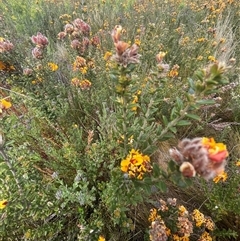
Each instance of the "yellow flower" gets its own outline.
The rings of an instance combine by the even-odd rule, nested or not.
[[[107,51],[104,56],[105,57],[103,57],[105,61],[108,61],[112,55],[112,53],[108,51]]]
[[[139,39],[135,39],[135,42],[134,43],[139,46],[140,46],[141,42]]]
[[[136,177],[137,179],[141,179],[143,178],[143,174],[150,171],[151,169],[150,160],[149,156],[143,154],[136,150],[132,149],[126,158],[121,161],[121,170],[124,172],[128,173],[130,177]]]
[[[215,225],[213,221],[210,217],[206,217],[205,220],[204,224],[205,222],[205,226],[209,231],[213,231],[215,227]]]
[[[100,236],[99,237],[98,241],[105,241],[105,239],[102,235]]]
[[[181,204],[178,208],[180,217],[181,216],[186,216],[184,215],[188,214],[188,212],[186,208],[182,205]]]
[[[129,159],[125,159],[121,161],[121,169],[123,172],[127,172],[128,170],[128,166],[129,168],[130,163]]]
[[[198,40],[197,38],[197,42],[203,42],[207,39],[203,38],[199,38]]]
[[[202,57],[201,55],[197,57],[197,60],[200,61],[203,59],[203,55]]]
[[[181,237],[175,234],[173,236],[173,240],[176,241],[189,241],[189,237],[185,236],[183,236]]]
[[[89,80],[86,79],[82,80],[81,80],[77,78],[73,78],[71,81],[71,84],[76,87],[79,87],[83,90],[90,89],[90,88],[92,84]]]
[[[227,173],[225,172],[223,172],[221,173],[214,178],[213,181],[216,183],[218,183],[221,179],[223,182],[226,181],[227,177]]]
[[[202,226],[202,223],[203,225],[205,221],[204,214],[203,214],[197,209],[195,209],[192,214],[193,218],[193,221],[194,219],[196,223],[196,227],[198,227]]]
[[[165,52],[160,51],[156,56],[156,59],[158,63],[161,63],[164,58],[165,57],[167,53]]]
[[[85,79],[83,80],[81,80],[79,84],[80,88],[83,90],[90,89],[90,88],[92,84],[89,80]]]
[[[160,217],[157,212],[157,209],[154,208],[150,210],[150,213],[148,219],[149,222],[154,222],[157,218],[161,218]]]
[[[12,106],[11,102],[8,101],[4,99],[0,100],[0,109],[8,109]]]
[[[240,166],[240,161],[239,159],[236,163],[236,166]]]
[[[8,201],[7,200],[3,200],[1,201],[0,202],[0,209],[4,209],[8,203]]]
[[[214,56],[208,56],[208,60],[213,61],[211,62],[216,62],[216,60]]]
[[[204,147],[208,150],[208,156],[211,161],[219,163],[223,162],[228,155],[228,152],[226,147],[227,146],[222,143],[216,143],[214,139],[213,138],[209,138],[203,137],[202,139],[202,143]]]
[[[55,72],[54,71],[58,70],[58,65],[54,63],[50,62],[49,61],[48,66],[51,70],[51,71]]]
[[[222,38],[220,39],[220,43],[225,43],[226,41],[226,39]]]
[[[86,66],[84,67],[79,68],[79,69],[82,74],[86,74],[88,69],[88,67]]]
[[[8,72],[15,70],[15,67],[14,66],[9,64],[10,63],[5,63],[1,61],[0,62],[0,70],[5,71],[10,71]]]
[[[83,68],[87,66],[86,63],[86,61],[83,57],[77,56],[76,59],[73,64],[73,69],[74,71],[81,70],[81,68]]]
[[[203,233],[198,240],[201,241],[212,241],[212,237],[210,236],[208,232],[204,231],[206,232],[203,232]]]

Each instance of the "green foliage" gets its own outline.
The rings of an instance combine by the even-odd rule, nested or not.
[[[230,161],[239,161],[239,131],[237,123],[239,119],[238,101],[239,91],[236,81],[240,73],[234,64],[234,57],[238,65],[238,43],[239,29],[238,25],[239,7],[234,1],[219,8],[194,1],[194,3],[169,0],[167,4],[157,1],[96,1],[54,1],[50,0],[28,1],[2,1],[0,7],[0,33],[0,122],[0,200],[8,200],[7,206],[0,210],[0,226],[1,240],[98,240],[101,234],[108,240],[148,240],[148,211],[160,196],[183,195],[187,203],[196,192],[196,206],[203,206],[216,224],[215,237],[236,238],[240,228],[235,226],[240,216],[238,192],[238,167],[230,163],[227,168],[229,178],[227,182],[214,184],[201,180],[184,177],[175,162],[170,160],[169,150],[180,138],[198,135],[196,125],[203,133],[199,136],[209,136],[207,120],[214,122],[223,116],[230,107],[234,113],[225,132],[214,132],[214,136],[225,141],[230,151]],[[75,19],[81,19],[91,32],[76,31],[76,27],[61,38],[60,33],[66,31],[66,24],[74,24]],[[132,165],[126,172],[124,164],[134,152],[137,157],[135,162],[141,162],[141,168]],[[48,44],[43,46],[30,38],[39,32],[48,38]],[[116,41],[117,35],[115,25],[121,25],[120,43]],[[166,157],[158,156],[159,148],[165,144],[166,148],[162,151]],[[218,108],[216,97],[222,98],[222,108]],[[12,107],[4,106],[3,100],[10,100]],[[34,48],[41,52],[39,58],[32,52]],[[73,39],[79,41],[78,47],[74,47]],[[229,10],[236,17],[230,17]]]

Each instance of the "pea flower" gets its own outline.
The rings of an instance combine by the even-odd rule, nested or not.
[[[33,35],[31,38],[31,41],[35,44],[40,47],[46,47],[44,46],[48,45],[48,41],[47,37],[42,34],[43,33],[38,32],[37,35]]]
[[[54,63],[50,62],[48,63],[48,67],[49,67],[52,72],[53,70],[53,72],[58,70],[58,65]]]
[[[126,173],[131,177],[135,177],[138,179],[143,179],[143,177],[144,173],[149,172],[150,172],[152,168],[150,164],[150,158],[148,155],[144,155],[138,151],[134,149],[132,149],[127,157],[121,161],[121,170]]]
[[[80,30],[80,31],[84,36],[88,36],[90,33],[91,29],[90,25],[89,25],[81,19],[79,18],[75,19],[73,22],[73,26],[79,30]]]
[[[8,109],[12,106],[11,102],[8,101],[4,99],[0,100],[0,109]]]
[[[139,63],[139,60],[140,56],[138,53],[138,45],[134,43],[131,47],[128,43],[127,43],[123,41],[120,41],[121,31],[122,33],[122,28],[120,25],[116,25],[111,34],[113,41],[115,46],[116,54],[112,56],[112,60],[117,62],[121,65],[125,67],[127,67],[127,65],[132,63],[134,64]]]
[[[105,241],[105,238],[101,235],[100,237],[99,235],[98,241]]]
[[[171,156],[176,163],[180,165],[180,170],[185,177],[193,177],[197,174],[203,177],[204,179],[209,180],[214,178],[225,170],[226,160],[228,153],[226,146],[222,143],[216,143],[213,138],[208,138],[204,137],[202,138],[198,138],[190,139],[186,138],[179,142],[178,149],[174,148],[169,150]]]
[[[32,56],[37,59],[42,59],[43,57],[43,48],[39,47],[35,47],[32,51]]]
[[[0,203],[0,209],[4,209],[8,203],[8,201],[6,200],[1,200]]]
[[[6,40],[2,38],[0,38],[0,53],[9,52],[14,48],[14,45],[8,40]]]
[[[221,173],[214,178],[213,180],[215,183],[219,183],[217,182],[221,181],[225,182],[227,178],[227,173],[225,172],[223,172]]]

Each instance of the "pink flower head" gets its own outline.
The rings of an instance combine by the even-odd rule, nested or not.
[[[0,53],[7,52],[11,51],[13,49],[14,45],[8,40],[2,40],[4,41],[0,41]]]
[[[64,27],[64,31],[67,33],[72,33],[74,30],[74,26],[71,24],[66,24]]]
[[[224,171],[228,154],[226,147],[223,143],[216,143],[213,138],[208,138],[204,137],[202,138],[198,138],[190,139],[186,138],[179,142],[178,149],[174,148],[170,149],[170,154],[174,161],[180,166],[180,170],[184,176],[188,177],[192,177],[196,174],[201,176],[207,180],[212,179],[220,173]]]
[[[78,18],[74,20],[73,23],[74,26],[81,31],[82,34],[88,36],[90,33],[90,29],[91,31],[90,25],[89,25],[81,19],[79,18]]]
[[[43,49],[40,47],[36,47],[32,50],[32,54],[34,58],[38,59],[42,59],[43,57]]]
[[[33,72],[33,70],[29,68],[25,68],[24,70],[23,68],[23,75],[27,76],[31,76]]]
[[[71,47],[74,49],[79,49],[81,46],[81,44],[79,40],[75,39],[71,42]]]
[[[41,47],[46,47],[44,46],[48,45],[48,41],[47,37],[42,34],[43,33],[38,32],[36,36],[33,35],[31,38],[32,42],[38,46]]]
[[[100,45],[100,40],[99,36],[93,36],[93,38],[91,40],[91,44],[96,47]]]
[[[65,38],[67,34],[65,33],[67,32],[59,32],[57,36],[57,38],[61,40]]]

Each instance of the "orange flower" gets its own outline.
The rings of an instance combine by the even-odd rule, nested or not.
[[[214,139],[212,138],[207,138],[203,137],[202,139],[202,143],[205,148],[208,149],[208,156],[211,161],[215,162],[220,163],[228,156],[228,152],[225,145],[222,143],[216,143]]]

